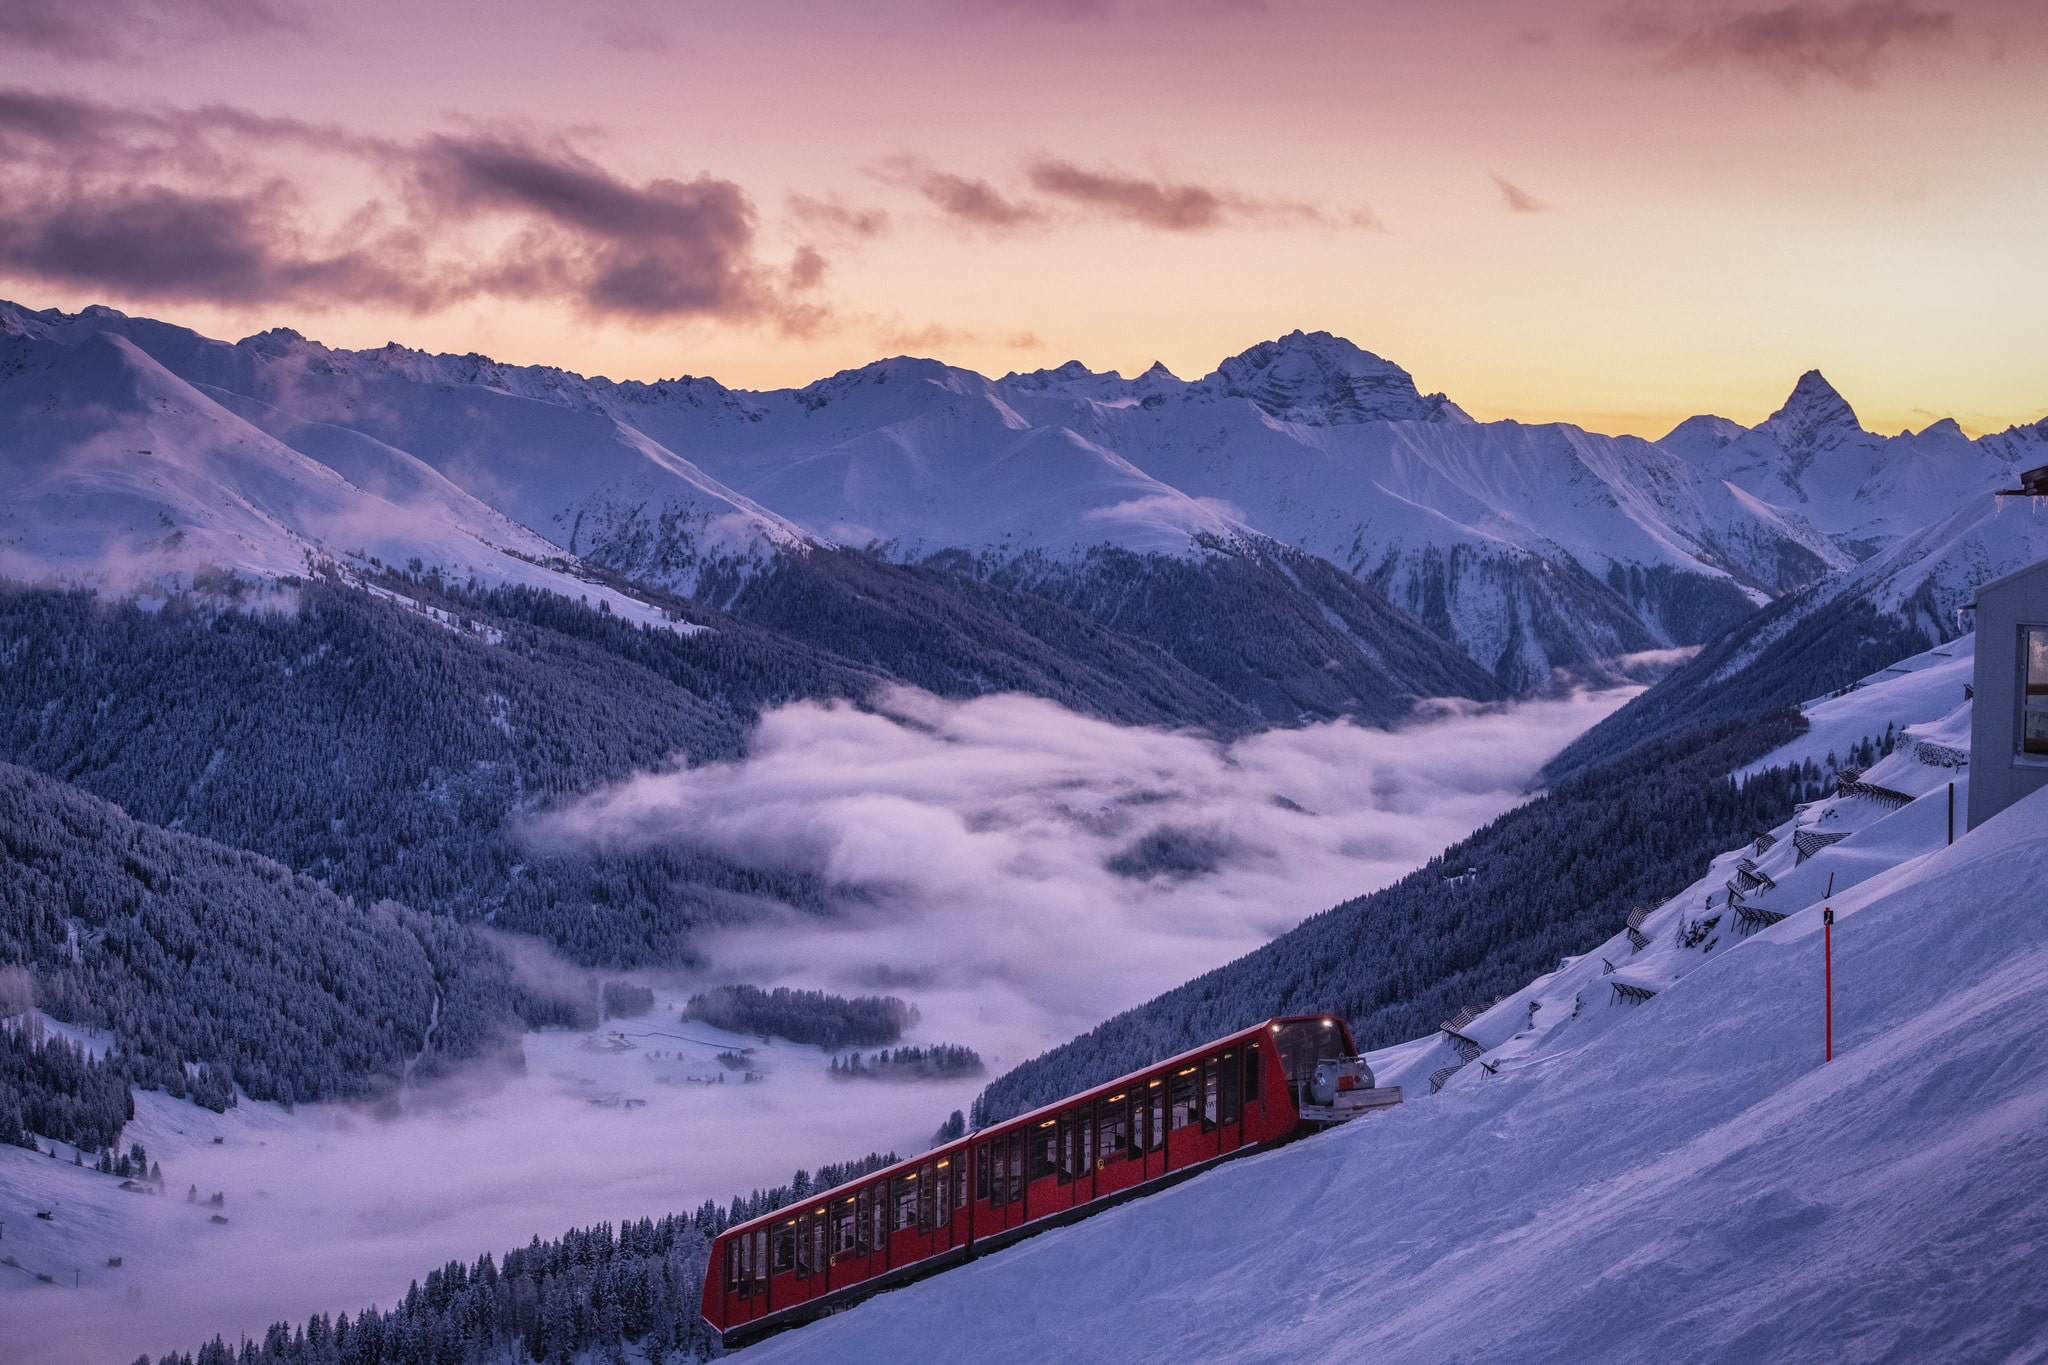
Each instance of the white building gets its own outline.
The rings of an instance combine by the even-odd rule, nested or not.
[[[1975,597],[1976,644],[1968,817],[1974,829],[2015,801],[2048,784],[2048,559],[1980,586]]]

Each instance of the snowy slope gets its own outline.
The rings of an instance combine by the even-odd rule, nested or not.
[[[2048,1279],[2039,1274],[2039,1233],[2048,1191],[2048,1057],[2029,1044],[2048,1027],[2048,930],[2036,894],[2048,878],[2048,794],[2038,794],[1948,847],[1917,804],[1864,819],[1856,835],[1777,879],[1782,922],[1742,937],[1725,918],[1687,950],[1677,932],[1748,850],[1733,853],[1643,926],[1652,945],[1634,954],[1623,935],[1507,1000],[1470,1027],[1491,1051],[1432,1097],[1424,1084],[1400,1110],[1203,1177],[747,1350],[740,1359],[763,1362],[855,1359],[1151,1361],[2035,1360],[2048,1342]],[[1819,907],[1803,884],[1822,875],[1836,861],[1836,1061],[1821,1064]],[[1410,1080],[1429,1057],[1380,1057],[1383,1077]],[[1644,1004],[1621,1003],[1615,980],[1657,992]],[[1790,861],[1789,827],[1759,866]],[[1902,750],[1886,762],[1934,768]]]
[[[640,384],[403,348],[337,351],[281,329],[228,345],[170,325],[95,308],[73,316],[0,305],[0,373],[19,363],[23,344],[64,345],[113,331],[277,439],[347,472],[342,430],[403,453],[561,549],[665,586],[714,598],[808,542],[865,545],[907,561],[957,551],[986,573],[1047,559],[1072,566],[1102,548],[1191,559],[1291,546],[1343,566],[1516,691],[1547,686],[1557,666],[1597,677],[1614,656],[1704,642],[1765,601],[1861,562],[2048,456],[2048,432],[2035,426],[1971,442],[1950,421],[1888,439],[1863,431],[1847,403],[1815,372],[1802,377],[1781,411],[1751,430],[1715,417],[1692,418],[1660,442],[1597,435],[1566,424],[1475,423],[1443,394],[1424,395],[1400,366],[1326,333],[1293,333],[1225,360],[1206,378],[1185,382],[1157,366],[1132,380],[1068,365],[994,380],[930,360],[889,358],[792,390],[741,392],[701,377]]]
[[[346,474],[359,470],[371,446],[339,435],[346,432],[400,454],[414,479],[422,468],[464,494],[479,521],[518,522],[554,556],[581,555],[687,593],[706,569],[747,572],[808,541],[796,527],[727,490],[642,432],[584,404],[561,403],[545,375],[522,374],[520,386],[492,386],[505,372],[476,357],[427,357],[396,347],[363,353],[335,352],[288,331],[267,332],[230,346],[178,327],[95,308],[70,318],[14,310],[0,321],[47,350],[77,346],[96,336],[117,335],[275,439]]]
[[[171,581],[186,583],[202,568],[230,568],[265,577],[298,575],[330,562],[368,569],[372,558],[396,567],[415,557],[455,574],[597,596],[632,619],[661,620],[647,605],[544,564],[561,556],[547,541],[481,504],[402,453],[361,441],[324,464],[278,441],[175,376],[123,337],[97,333],[70,347],[51,349],[0,391],[0,573],[122,586]]]

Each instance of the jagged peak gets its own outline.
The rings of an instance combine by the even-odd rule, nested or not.
[[[1816,368],[1802,374],[1784,404],[1760,426],[1789,451],[1810,451],[1832,447],[1864,432],[1852,407]]]

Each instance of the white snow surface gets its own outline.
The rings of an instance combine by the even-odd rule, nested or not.
[[[689,593],[712,567],[724,583],[812,542],[871,546],[905,559],[956,549],[999,563],[1029,554],[1068,560],[1101,546],[1186,556],[1262,540],[1300,547],[1370,579],[1400,605],[1444,598],[1450,636],[1489,668],[1527,628],[1518,577],[1546,570],[1608,584],[1616,573],[1671,571],[1727,581],[1758,602],[1828,571],[1845,570],[2048,458],[2048,431],[2038,425],[1970,441],[1951,420],[1889,439],[1863,431],[1849,406],[1816,372],[1803,376],[1783,409],[1752,430],[1711,416],[1688,420],[1661,442],[1593,434],[1568,424],[1475,423],[1443,395],[1423,395],[1401,367],[1326,333],[1294,333],[1227,359],[1207,378],[1185,382],[1157,366],[1132,380],[1071,364],[996,380],[930,360],[890,358],[794,390],[743,392],[700,377],[641,384],[403,348],[339,351],[281,329],[228,344],[100,307],[71,316],[0,303],[0,372],[32,390],[49,353],[103,334],[123,336],[178,378],[284,444],[386,498],[438,474],[432,506],[453,516],[455,491],[552,544]],[[1657,644],[1674,643],[1653,601],[1624,593]],[[257,559],[294,559],[289,544]]]
[[[270,582],[327,567],[351,574],[419,559],[458,578],[528,585],[605,602],[627,619],[665,624],[665,615],[646,603],[580,576],[555,544],[468,495],[411,455],[363,436],[334,430],[319,460],[281,441],[249,420],[256,405],[225,394],[226,404],[177,377],[125,337],[107,331],[48,354],[43,368],[0,388],[0,571],[27,580],[50,578],[116,588],[189,584],[202,568],[231,569]]]
[[[1424,1077],[1452,1055],[1436,1037],[1374,1055],[1378,1077],[1411,1087],[1401,1108],[1225,1168],[747,1349],[749,1363],[854,1360],[1301,1361],[1987,1361],[2048,1357],[2048,1277],[2041,1273],[2048,1172],[2048,928],[2048,792],[2032,796],[1948,846],[1939,803],[1957,773],[1904,744],[1866,779],[1924,797],[1897,811],[1853,795],[1803,807],[1765,854],[1736,849],[1646,921],[1641,952],[1622,934],[1496,1005],[1463,1031],[1490,1049],[1432,1096]],[[1931,661],[1843,697],[1864,715],[1814,717],[1827,725],[1906,719],[1913,735],[1967,744],[1967,709],[1953,706],[1952,659]],[[1749,899],[1789,917],[1743,935],[1724,886],[1744,857],[1778,883]],[[1823,904],[1834,909],[1834,1061],[1823,1062]],[[1856,833],[1796,867],[1791,828],[1832,818]],[[1655,992],[1630,1005],[1615,983]]]

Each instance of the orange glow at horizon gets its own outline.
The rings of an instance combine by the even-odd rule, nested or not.
[[[252,150],[252,178],[274,170],[312,227],[334,234],[420,212],[421,175],[389,168],[445,137],[508,138],[634,191],[706,178],[733,186],[751,222],[740,266],[776,311],[640,314],[526,286],[475,285],[438,303],[282,293],[242,301],[125,278],[59,277],[0,246],[0,294],[35,308],[105,303],[231,337],[282,324],[339,347],[399,343],[641,380],[697,373],[743,388],[791,387],[892,353],[917,352],[992,375],[1078,361],[1131,375],[1157,360],[1190,379],[1250,345],[1297,328],[1346,335],[1484,419],[1511,417],[1656,437],[1695,412],[1759,421],[1809,368],[1822,369],[1872,430],[1896,432],[1950,416],[1974,434],[2048,416],[2048,270],[2036,240],[2048,214],[2048,10],[2010,0],[1956,0],[1951,21],[1840,48],[1713,44],[1735,6],[1650,5],[1670,30],[1620,24],[1609,0],[1501,7],[1274,1],[1262,7],[1108,0],[1096,12],[1019,0],[886,0],[860,10],[773,0],[739,10],[616,0],[570,14],[538,2],[301,6],[293,25],[200,37],[167,55],[0,52],[0,87],[145,113],[227,107],[323,130],[318,152]],[[552,268],[585,269],[600,251],[587,215],[576,223],[488,220],[501,239],[577,231]],[[473,229],[474,187],[407,225],[429,257],[442,233]],[[450,236],[438,270],[477,249]]]

